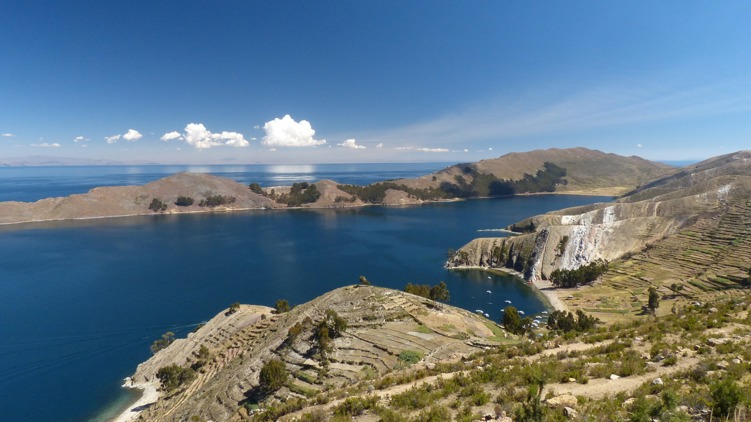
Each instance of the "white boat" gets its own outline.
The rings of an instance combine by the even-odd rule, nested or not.
[[[487,318],[489,318],[489,314],[488,313],[484,313],[484,316]]]
[[[525,312],[520,310],[517,312],[521,315],[525,315]]]
[[[487,293],[490,293],[488,294],[492,293],[491,290],[487,290]]]
[[[475,312],[479,314],[484,314],[483,310],[479,309],[478,308]]]
[[[509,300],[505,300],[505,303],[511,304],[512,302]]]

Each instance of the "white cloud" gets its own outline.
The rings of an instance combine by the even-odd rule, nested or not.
[[[5,137],[14,137],[15,135],[11,133],[3,133],[1,134],[0,135],[0,136]]]
[[[122,136],[123,135],[118,134],[117,135],[113,135],[108,137],[105,137],[106,142],[109,144],[113,144],[117,142]]]
[[[425,148],[427,147],[418,148],[410,146],[406,146],[408,147],[397,147],[394,149],[399,150],[410,150],[424,152],[431,152],[435,153],[438,152],[440,153],[445,152],[449,152],[449,149],[445,148]]]
[[[171,131],[173,132],[165,133],[160,139],[163,141],[168,141],[178,139],[182,139],[182,135],[179,132],[175,131]]]
[[[363,145],[357,145],[355,139],[347,139],[342,143],[336,144],[339,146],[352,149],[364,149],[367,148]]]
[[[306,147],[322,145],[327,142],[324,140],[318,140],[314,139],[315,132],[308,121],[302,119],[299,123],[294,121],[289,115],[285,115],[282,119],[277,118],[264,124],[263,128],[267,134],[263,139],[263,144],[270,147]]]
[[[217,146],[223,146],[246,147],[250,143],[245,139],[243,134],[236,132],[230,132],[224,131],[220,133],[214,133],[210,131],[201,123],[189,123],[184,129],[184,134],[175,131],[164,134],[160,139],[164,141],[177,140],[181,140],[198,149],[206,149]]]
[[[376,145],[376,148],[383,148],[384,146],[384,144],[382,143],[380,143]]]
[[[60,147],[60,144],[58,143],[48,143],[44,142],[46,143],[36,144],[31,144],[32,147],[51,148],[56,148]]]
[[[123,135],[122,138],[128,141],[133,142],[137,141],[143,137],[143,135],[136,130],[133,129],[129,129],[126,134]]]
[[[636,145],[638,149],[639,148],[642,148],[643,145],[640,143]]]
[[[88,141],[90,139],[83,137],[85,136],[78,136],[74,138],[74,142],[76,142],[76,143]]]

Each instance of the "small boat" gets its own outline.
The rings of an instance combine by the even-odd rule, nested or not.
[[[484,313],[484,316],[487,318],[489,318],[489,314],[488,313]]]
[[[487,293],[490,293],[488,294],[492,293],[491,290],[487,290]]]
[[[525,312],[520,310],[517,312],[521,315],[525,315]]]
[[[509,300],[505,300],[505,303],[511,304],[512,302]]]
[[[483,314],[484,314],[483,310],[479,309],[478,308],[475,312],[482,315]]]
[[[540,313],[544,314],[548,314],[548,311],[543,311]]]

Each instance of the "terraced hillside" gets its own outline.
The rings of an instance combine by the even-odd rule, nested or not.
[[[515,269],[542,286],[556,269],[575,269],[601,259],[610,261],[610,269],[596,285],[576,290],[560,290],[560,295],[571,306],[597,313],[603,318],[641,313],[649,287],[656,287],[665,300],[702,300],[719,292],[729,294],[746,283],[751,259],[751,152],[739,152],[714,158],[682,170],[679,174],[655,181],[612,203],[593,205],[557,211],[527,219],[510,228],[533,228],[532,232],[506,239],[478,239],[461,248],[449,262],[450,267],[470,265]]]
[[[488,323],[445,306],[438,310],[413,295],[369,287],[348,287],[331,293],[288,314],[270,315],[267,308],[241,306],[235,314],[220,314],[181,345],[177,342],[151,359],[167,356],[198,338],[214,338],[211,361],[196,378],[147,407],[139,420],[330,421],[381,421],[404,422],[495,420],[499,421],[628,420],[748,420],[751,401],[751,295],[745,290],[731,298],[713,298],[708,303],[677,306],[674,313],[629,324],[602,325],[581,333],[540,329],[529,338],[500,341],[475,336],[464,326],[450,327],[460,321],[477,327]],[[306,359],[305,341],[278,342],[284,322],[313,314],[318,306],[351,310],[345,319],[353,324],[336,340],[327,366],[314,357]],[[262,397],[253,394],[255,369],[248,362],[271,357],[281,358],[288,374],[283,387]],[[424,358],[411,366],[394,355],[405,348],[424,350]],[[356,312],[360,298],[373,300],[379,310]],[[249,392],[238,402],[222,393],[235,387]],[[427,327],[438,328],[449,334],[429,333]],[[451,323],[440,320],[449,315]]]
[[[228,310],[218,315],[186,339],[176,341],[140,366],[132,378],[135,385],[156,384],[160,368],[175,364],[181,368],[193,367],[197,373],[176,390],[167,393],[140,415],[141,420],[184,420],[192,416],[216,420],[228,420],[246,415],[257,403],[261,405],[316,396],[324,392],[358,384],[363,385],[419,360],[424,365],[455,362],[485,348],[511,341],[513,337],[482,316],[407,293],[369,286],[350,286],[333,291],[311,302],[298,306],[283,314],[272,313],[272,308],[243,306],[233,312]],[[261,389],[260,373],[265,364],[276,359],[281,360],[289,375],[282,387],[272,392]],[[332,324],[330,343],[320,342],[320,327],[338,318],[346,322],[346,328],[336,335]]]

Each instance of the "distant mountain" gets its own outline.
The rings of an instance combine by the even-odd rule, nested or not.
[[[666,164],[646,160],[635,156],[627,157],[579,147],[580,148],[538,150],[527,152],[506,154],[498,158],[479,161],[475,163],[454,165],[429,175],[414,179],[405,179],[396,181],[411,188],[424,189],[430,188],[463,193],[468,197],[477,196],[493,196],[493,184],[499,194],[513,194],[543,192],[576,193],[592,195],[622,195],[649,181],[675,173],[677,169]]]
[[[37,156],[11,157],[0,159],[0,166],[12,166],[16,167],[31,166],[64,166],[87,165],[121,165],[125,163],[111,160],[90,159],[67,157],[46,156],[36,155]]]

